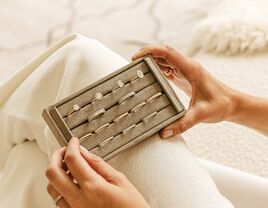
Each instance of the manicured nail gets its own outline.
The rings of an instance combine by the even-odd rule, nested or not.
[[[173,130],[166,130],[163,132],[163,136],[164,140],[165,138],[169,138],[169,137],[173,136]]]

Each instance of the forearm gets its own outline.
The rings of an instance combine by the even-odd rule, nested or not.
[[[268,100],[248,95],[240,92],[236,92],[233,96],[234,104],[234,112],[232,116],[228,120],[235,123],[243,125],[256,130],[259,132],[268,136]]]

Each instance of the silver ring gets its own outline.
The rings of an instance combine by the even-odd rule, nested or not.
[[[142,121],[145,122],[152,117],[157,115],[157,112],[154,112],[149,115],[143,118]]]
[[[92,122],[91,121],[104,113],[105,113],[105,108],[104,110],[103,108],[99,110],[92,114],[93,115],[88,116],[88,122]]]
[[[120,98],[118,101],[119,104],[123,103],[125,101],[136,94],[133,90],[132,92],[129,93]]]
[[[79,139],[80,144],[82,142],[94,133],[89,133],[85,135],[80,138]]]
[[[113,120],[114,123],[116,123],[124,117],[128,115],[128,112],[127,112],[123,114],[122,114]]]
[[[143,72],[141,70],[137,70],[136,74],[138,74],[130,80],[132,82],[140,78],[142,79],[144,76]]]
[[[120,80],[116,82],[118,83],[117,84],[112,90],[112,92],[116,91],[118,89],[123,88],[125,84]]]
[[[58,196],[54,199],[54,204],[56,208],[59,206],[57,204],[62,198],[63,200],[63,196],[60,195]]]
[[[147,102],[151,103],[153,100],[162,95],[162,92],[159,92],[155,94],[148,99],[147,98]]]
[[[96,101],[102,100],[103,96],[101,93],[97,92],[97,94],[96,92],[92,101],[92,103]]]
[[[97,129],[96,128],[95,132],[98,133],[104,129],[105,127],[109,126],[109,123],[107,123],[101,126]]]
[[[131,112],[135,112],[143,106],[146,105],[146,102],[144,101],[140,103],[131,109]]]
[[[68,116],[77,111],[81,109],[79,105],[78,104],[74,104],[73,107],[73,109],[66,115]]]

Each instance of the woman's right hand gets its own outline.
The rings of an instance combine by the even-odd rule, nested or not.
[[[155,61],[166,76],[168,80],[172,81],[179,87],[185,91],[191,98],[189,107],[185,116],[161,130],[160,135],[163,138],[167,138],[184,132],[188,129],[201,122],[212,123],[228,120],[234,115],[236,108],[235,96],[238,92],[227,86],[215,78],[209,73],[197,62],[192,59],[181,54],[177,51],[169,46],[149,45],[139,50],[131,59],[135,60],[150,53]]]
[[[101,158],[98,156],[91,153],[80,145],[78,138],[72,138],[67,146],[55,151],[50,160],[46,171],[46,175],[49,180],[49,183],[47,189],[49,194],[54,200],[60,196],[60,200],[56,204],[61,208],[149,208],[149,205],[143,197],[128,179],[120,172],[116,170]]]

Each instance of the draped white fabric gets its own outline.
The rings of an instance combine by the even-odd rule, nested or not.
[[[46,193],[44,185],[46,181],[44,173],[47,157],[58,145],[50,131],[41,117],[41,111],[48,106],[74,92],[82,88],[115,70],[125,65],[128,62],[97,41],[73,34],[56,44],[19,71],[12,77],[0,85],[0,116],[1,120],[0,127],[0,160],[3,171],[0,187],[0,207],[18,207],[26,208],[51,206],[51,201]],[[210,175],[203,169],[180,136],[175,137],[169,140],[161,140],[157,134],[144,142],[112,159],[110,163],[119,170],[125,173],[150,203],[151,207],[160,208],[166,207],[173,208],[228,208],[234,206],[219,193]]]

